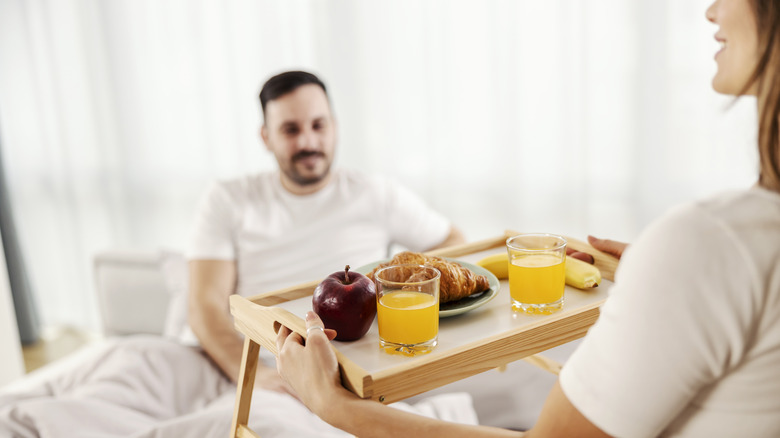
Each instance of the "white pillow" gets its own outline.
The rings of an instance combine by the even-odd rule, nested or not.
[[[159,266],[163,276],[170,299],[165,321],[163,335],[187,345],[197,345],[198,343],[188,324],[188,299],[189,277],[187,261],[182,253],[164,250],[160,252]]]

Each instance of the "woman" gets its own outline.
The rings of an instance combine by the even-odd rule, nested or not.
[[[706,12],[707,19],[720,27],[714,37],[723,47],[715,56],[718,70],[711,84],[717,92],[734,95],[753,95],[758,97],[760,168],[758,184],[749,190],[727,194],[677,209],[648,228],[622,259],[612,295],[603,307],[601,317],[562,370],[560,378],[549,395],[537,424],[525,436],[587,437],[680,435],[687,436],[780,436],[780,115],[780,0],[717,0]],[[304,348],[301,337],[283,327],[276,341],[280,348],[279,371],[310,409],[330,424],[360,436],[517,436],[517,432],[444,423],[404,413],[357,397],[340,386],[336,360],[328,346],[329,331],[312,330]],[[307,315],[307,327],[319,327],[320,321],[313,314]]]

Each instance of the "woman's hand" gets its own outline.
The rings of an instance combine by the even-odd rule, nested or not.
[[[342,387],[339,372],[337,359],[328,342],[336,336],[336,331],[324,328],[323,323],[315,313],[310,311],[306,316],[306,323],[308,335],[306,341],[299,335],[282,326],[278,333],[276,342],[279,353],[277,360],[277,368],[280,375],[294,390],[300,400],[313,412],[327,421],[327,408],[332,407],[336,396],[343,395],[348,392]]]
[[[622,242],[605,239],[601,239],[588,235],[588,241],[592,246],[598,250],[608,254],[612,255],[618,259],[620,259],[623,253],[628,246],[628,244]]]
[[[301,400],[289,384],[283,380],[276,369],[258,364],[258,365],[255,377],[254,387],[267,390],[288,394],[295,398]]]

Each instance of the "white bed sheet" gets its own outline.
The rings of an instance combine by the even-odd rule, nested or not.
[[[68,357],[54,367],[48,367],[0,390],[0,436],[53,438],[58,437],[224,437],[228,435],[235,401],[235,385],[226,379],[198,348],[186,346],[162,337],[145,335],[111,339],[86,348]],[[326,424],[293,398],[288,395],[257,389],[253,395],[249,425],[261,437],[340,437],[348,435]],[[413,405],[402,403],[396,404],[397,408],[444,420],[473,424],[478,423],[471,398],[466,392],[433,396],[419,401]]]

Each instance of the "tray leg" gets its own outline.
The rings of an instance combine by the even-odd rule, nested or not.
[[[252,395],[257,368],[260,345],[247,336],[245,336],[241,367],[237,384],[236,401],[230,434],[231,438],[237,438],[240,429],[248,429],[247,425]]]
[[[540,354],[535,354],[521,359],[527,362],[555,375],[559,375],[562,365],[556,361]]]

